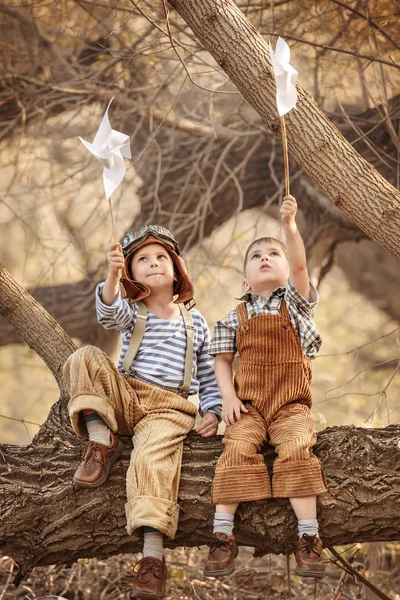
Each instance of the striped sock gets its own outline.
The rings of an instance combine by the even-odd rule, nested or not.
[[[233,531],[234,523],[234,515],[229,514],[225,513],[218,513],[216,512],[214,516],[213,527],[213,533],[219,532],[224,533],[228,535],[232,535]]]
[[[158,530],[151,527],[146,526],[143,528],[144,532],[144,536],[143,557],[151,557],[156,558],[162,561],[164,556],[163,539],[163,534]]]
[[[88,414],[84,414],[84,418],[89,437],[90,440],[104,445],[109,446],[111,442],[110,430],[106,424],[100,416],[96,413],[92,413]]]
[[[304,534],[311,536],[319,536],[319,527],[318,520],[314,519],[309,519],[307,520],[298,520],[298,535],[300,539]]]

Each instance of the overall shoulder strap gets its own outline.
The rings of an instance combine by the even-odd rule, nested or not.
[[[185,358],[184,377],[178,389],[182,392],[188,392],[190,388],[192,375],[193,358],[194,336],[194,330],[192,313],[188,310],[186,308],[183,304],[179,304],[180,311],[184,322],[186,334],[186,349]]]
[[[290,316],[287,307],[286,302],[284,298],[282,298],[280,309],[279,315],[282,317],[290,320]]]
[[[243,302],[238,305],[237,304],[236,311],[237,315],[239,324],[239,326],[242,326],[248,319],[248,315],[246,306],[246,302]]]
[[[131,366],[134,359],[137,354],[143,338],[145,330],[147,317],[146,316],[146,308],[142,301],[138,301],[138,312],[136,318],[136,322],[134,328],[132,332],[130,343],[124,358],[123,365],[123,370],[127,373],[131,373]]]

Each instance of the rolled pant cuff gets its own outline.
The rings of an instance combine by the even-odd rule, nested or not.
[[[156,497],[146,496],[139,496],[132,499],[125,504],[125,508],[127,523],[127,530],[129,535],[133,534],[135,530],[142,526],[150,526],[160,531],[169,538],[173,539],[176,533],[179,517],[179,505],[168,500]]]
[[[93,410],[99,415],[113,432],[116,432],[118,428],[113,408],[103,397],[92,395],[80,395],[73,398],[69,401],[68,408],[69,415],[73,429],[78,436],[85,438],[88,436],[87,431],[82,412],[84,410]]]
[[[327,491],[322,472],[320,462],[316,457],[308,460],[275,465],[273,471],[272,483],[273,497],[284,498],[306,497],[319,495]]]
[[[215,504],[227,504],[245,501],[251,501],[269,498],[271,497],[271,488],[269,475],[265,463],[260,465],[242,466],[233,466],[216,468],[215,477],[212,486],[212,502]]]

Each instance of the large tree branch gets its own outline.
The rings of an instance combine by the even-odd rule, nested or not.
[[[120,552],[140,552],[140,540],[128,536],[125,527],[125,474],[130,461],[131,441],[125,438],[126,449],[121,460],[114,468],[108,482],[99,488],[91,490],[73,489],[72,476],[79,461],[79,445],[66,420],[58,421],[53,414],[29,448],[1,446],[0,475],[1,510],[0,537],[0,552],[9,555],[28,572],[34,566],[56,563],[71,563],[79,558],[95,556],[100,559]],[[329,428],[319,434],[315,452],[322,462],[329,492],[319,499],[319,516],[322,540],[327,545],[372,541],[400,540],[400,502],[399,457],[397,445],[400,427],[394,425],[381,429],[342,427]],[[222,449],[221,439],[202,439],[192,432],[185,444],[179,499],[181,510],[178,534],[174,541],[167,543],[169,547],[205,544],[211,540],[213,508],[210,496],[210,487],[216,461]],[[236,533],[239,544],[253,546],[258,554],[293,552],[296,541],[295,518],[288,501],[276,499],[242,504],[237,515]],[[275,452],[267,446],[263,453],[270,468]]]
[[[400,193],[360,156],[326,117],[309,94],[298,85],[299,97],[296,108],[285,117],[289,149],[290,153],[305,172],[346,216],[371,238],[377,241],[395,257],[400,258]],[[170,4],[177,10],[204,46],[214,57],[249,103],[261,116],[270,129],[280,137],[282,128],[276,111],[274,77],[270,63],[267,43],[231,0],[194,0],[189,3],[182,0],[171,0]],[[360,198],[364,209],[360,211]]]
[[[54,318],[15,281],[7,271],[4,266],[0,264],[0,312],[24,339],[29,346],[34,349],[43,360],[51,371],[58,382],[61,391],[65,390],[62,374],[62,367],[66,359],[76,348],[71,339]]]

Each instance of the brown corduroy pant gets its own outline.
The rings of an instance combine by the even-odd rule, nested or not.
[[[319,460],[311,452],[316,440],[313,421],[308,407],[299,403],[285,405],[278,410],[269,426],[261,413],[252,404],[246,403],[247,413],[242,413],[240,420],[226,428],[223,442],[224,450],[218,462],[212,490],[212,499],[215,504],[229,504],[244,501],[250,501],[274,497],[285,497],[289,498],[319,495],[326,490],[322,477]],[[278,457],[273,464],[272,489],[268,472],[263,455],[259,453],[266,440],[275,448]]]
[[[298,336],[291,323],[285,302],[283,300],[280,315],[265,314],[249,318],[244,303],[237,307],[239,326],[236,342],[240,360],[235,379],[237,395],[245,403],[249,413],[241,413],[241,419],[226,428],[223,442],[224,450],[217,464],[212,490],[212,499],[215,504],[229,504],[275,497],[297,498],[317,495],[326,491],[320,464],[311,451],[316,439],[314,424],[310,414],[311,398],[310,384],[311,376],[310,361],[303,353]],[[273,465],[272,490],[269,475],[260,449],[267,440],[273,445],[278,456]]]
[[[178,492],[184,439],[193,427],[197,411],[195,405],[178,393],[121,374],[107,355],[96,347],[86,346],[78,350],[68,358],[64,367],[64,375],[70,391],[69,414],[73,428],[79,437],[88,437],[81,410],[90,409],[98,413],[112,431],[133,436],[133,450],[126,478],[127,500],[126,506],[127,530],[129,535],[143,525],[154,527],[172,539],[175,535],[179,518]]]

